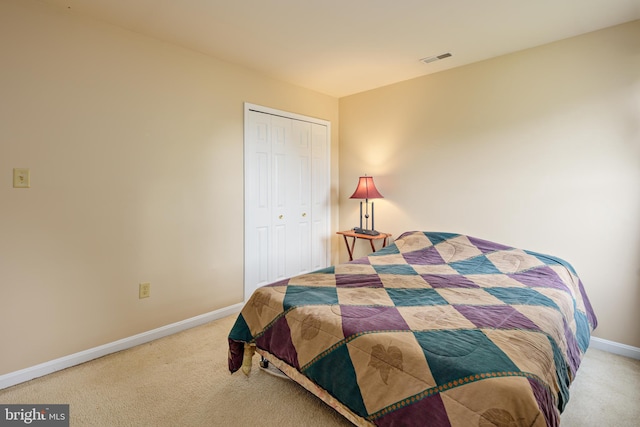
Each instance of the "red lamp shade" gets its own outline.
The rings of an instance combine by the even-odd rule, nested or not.
[[[359,181],[356,190],[350,198],[355,199],[366,199],[383,198],[383,197],[376,188],[372,177],[368,176],[359,177]]]

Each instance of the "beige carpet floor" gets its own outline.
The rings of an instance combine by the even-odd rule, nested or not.
[[[19,403],[70,404],[70,426],[146,426],[262,426],[266,427],[305,426],[347,426],[352,425],[314,396],[293,382],[273,376],[259,369],[256,355],[253,372],[249,378],[240,373],[230,375],[227,369],[227,335],[236,317],[231,316],[174,335],[11,387],[0,391],[0,404]],[[562,418],[562,426],[640,426],[640,362],[590,348],[571,389],[571,399]]]

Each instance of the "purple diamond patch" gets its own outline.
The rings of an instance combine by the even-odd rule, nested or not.
[[[455,308],[470,321],[479,328],[514,329],[535,330],[539,330],[538,326],[525,316],[510,306],[482,306],[454,305]]]
[[[347,337],[360,333],[373,331],[377,332],[395,330],[409,330],[409,327],[399,312],[396,307],[384,306],[355,306],[341,305],[342,324],[344,336]]]

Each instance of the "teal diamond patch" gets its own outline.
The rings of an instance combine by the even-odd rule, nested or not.
[[[311,273],[312,274],[335,274],[335,266],[331,266],[326,268],[317,270]]]
[[[449,303],[434,289],[407,289],[389,288],[386,289],[387,293],[392,300],[395,306],[399,307],[402,306],[421,306],[446,305]]]
[[[438,331],[425,331],[413,332],[422,348],[431,370],[432,374],[438,385],[446,384],[452,381],[461,379],[478,374],[490,374],[494,372],[519,372],[519,368],[513,363],[507,355],[479,330],[442,330]]]
[[[483,255],[479,255],[469,259],[449,263],[449,266],[455,269],[458,273],[463,274],[501,274],[501,273],[490,260]]]
[[[404,275],[419,275],[410,265],[406,264],[393,264],[391,265],[375,265],[373,266],[377,274],[383,274]]]
[[[525,250],[527,254],[534,256],[547,265],[562,265],[570,271],[575,275],[577,274],[572,265],[565,261],[559,258],[552,256],[531,251]]]
[[[433,245],[435,245],[444,241],[452,239],[457,237],[461,235],[460,234],[441,232],[442,233],[430,232],[425,232],[424,235],[431,241]]]
[[[286,293],[283,304],[285,310],[294,307],[309,305],[327,305],[338,304],[337,288],[329,287],[321,287],[299,286],[292,285],[287,287]]]
[[[400,252],[398,248],[394,243],[393,245],[387,246],[375,252],[370,254],[369,257],[376,257],[394,254],[399,254]]]
[[[504,302],[510,305],[537,305],[550,307],[560,310],[553,300],[535,290],[528,288],[522,288],[510,287],[508,288],[484,288],[485,291]]]
[[[368,414],[361,395],[356,375],[347,346],[341,345],[320,359],[305,368],[303,372],[314,382],[323,388],[354,412],[362,417],[366,417]]]

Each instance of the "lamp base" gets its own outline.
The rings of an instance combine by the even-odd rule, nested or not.
[[[381,234],[378,231],[374,230],[369,230],[356,227],[352,230],[356,233],[358,234],[362,234],[374,236]]]

